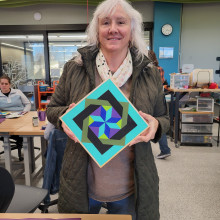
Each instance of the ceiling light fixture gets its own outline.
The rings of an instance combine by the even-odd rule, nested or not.
[[[85,38],[88,36],[86,35],[61,35],[58,37],[63,38]]]
[[[24,49],[25,48],[21,47],[15,45],[4,43],[3,42],[0,44],[6,46],[19,49],[24,50]],[[29,49],[25,49],[28,51],[32,51],[33,53],[33,50]]]
[[[13,35],[14,36],[10,35],[3,35],[5,36],[0,36],[1,39],[10,39],[8,38],[13,39],[25,39],[26,37],[27,36],[23,36],[19,35],[21,36]]]
[[[34,20],[38,21],[41,20],[42,16],[40,12],[35,12],[34,15]]]

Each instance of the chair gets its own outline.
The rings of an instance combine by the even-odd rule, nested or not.
[[[23,145],[23,139],[21,137],[14,135],[12,136],[10,136],[10,137],[11,150],[15,150],[17,149],[18,151],[18,155],[19,161],[23,161],[24,158],[23,158],[21,154],[21,150]],[[0,141],[4,141],[4,138],[2,137],[0,137]],[[1,150],[0,155],[5,153],[3,152],[5,151],[2,151]]]
[[[35,187],[28,186],[15,184],[10,174],[5,168],[1,167],[0,168],[0,180],[1,178],[0,185],[0,213],[31,213],[35,211],[39,205],[43,200],[47,194],[47,190]]]
[[[22,157],[21,150],[23,146],[23,138],[16,135],[13,135],[9,137],[10,140],[11,150],[16,150],[17,148],[18,152],[18,155],[19,161],[23,161],[25,159]],[[4,138],[2,137],[0,137],[0,141],[4,141]],[[38,147],[34,147],[34,149],[40,150],[40,148]],[[5,151],[2,151],[1,150],[0,155],[5,153],[3,152]]]

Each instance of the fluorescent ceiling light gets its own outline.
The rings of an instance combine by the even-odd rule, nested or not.
[[[58,37],[63,38],[85,38],[88,36],[86,35],[61,35]]]
[[[73,44],[65,45],[59,44],[61,45],[57,44],[51,45],[54,47],[70,47],[77,46]]]
[[[48,36],[49,40],[51,38],[58,38],[58,36]]]
[[[51,44],[48,46],[57,47],[73,47],[78,46],[76,47],[81,46],[86,46],[86,44],[64,44],[66,45],[62,44]]]
[[[15,45],[4,43],[3,42],[0,44],[6,46],[19,49],[24,50],[24,49],[25,48],[21,47]],[[25,49],[28,51],[34,51],[30,49],[29,49]]]
[[[9,38],[13,38],[18,39],[18,38],[22,39],[26,39],[26,36],[20,36],[22,35],[18,36],[15,35],[11,36],[13,35],[8,36],[4,35],[5,36],[0,36],[1,39]]]
[[[27,46],[32,47],[44,47],[44,45],[42,44],[30,44]]]
[[[43,41],[43,36],[41,35],[31,35],[26,37],[29,39],[37,39],[35,38],[39,39],[42,39]]]

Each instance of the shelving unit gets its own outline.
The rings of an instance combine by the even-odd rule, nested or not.
[[[202,112],[184,111],[180,109],[180,144],[183,145],[207,145],[212,146],[212,132],[213,118],[214,112]]]
[[[50,102],[50,98],[54,92],[56,87],[59,82],[60,81],[54,81],[53,83],[53,87],[50,87],[48,86],[51,90],[41,91],[40,87],[45,85],[45,82],[43,81],[38,81],[37,89],[38,105],[38,109],[46,108],[46,107],[49,103]]]

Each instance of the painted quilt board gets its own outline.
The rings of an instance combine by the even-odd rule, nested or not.
[[[115,85],[111,79],[109,79],[103,83],[90,93],[69,111],[62,116],[61,119],[74,134],[85,149],[94,160],[95,160],[99,167],[102,167],[113,158],[121,151],[137,136],[149,127],[145,120],[140,116],[135,108],[123,94],[119,88]]]

